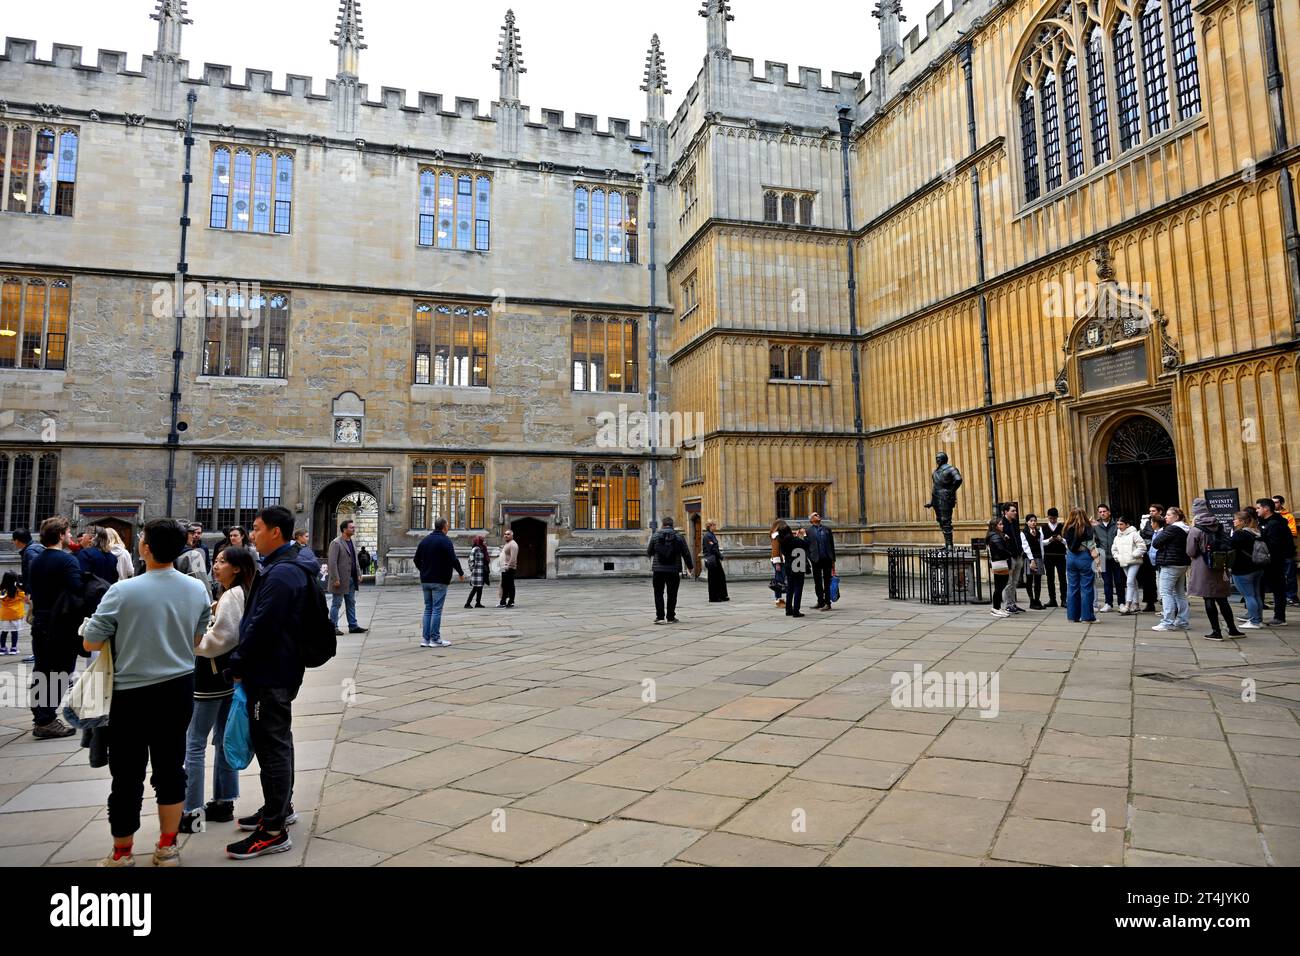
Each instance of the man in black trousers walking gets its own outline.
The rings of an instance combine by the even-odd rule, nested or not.
[[[667,590],[666,623],[677,623],[676,605],[683,562],[687,570],[693,570],[692,560],[683,537],[676,532],[672,518],[667,516],[662,519],[662,527],[652,535],[646,553],[652,560],[653,585],[655,598],[656,614],[655,624],[665,624],[665,610],[664,595]]]

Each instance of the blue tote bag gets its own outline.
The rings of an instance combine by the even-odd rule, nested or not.
[[[236,684],[231,707],[226,722],[223,747],[226,760],[234,770],[242,770],[248,767],[254,756],[252,747],[246,694],[242,684]]]

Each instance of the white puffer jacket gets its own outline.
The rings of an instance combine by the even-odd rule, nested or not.
[[[1129,525],[1127,530],[1118,532],[1112,547],[1112,556],[1121,567],[1126,567],[1142,564],[1146,558],[1147,545],[1136,526]]]

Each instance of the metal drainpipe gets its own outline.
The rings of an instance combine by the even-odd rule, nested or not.
[[[180,384],[183,356],[183,327],[185,315],[185,280],[189,269],[186,257],[190,194],[193,178],[191,170],[192,150],[195,141],[192,132],[193,116],[197,95],[192,89],[187,95],[187,115],[184,140],[185,160],[183,182],[183,206],[180,221],[180,251],[176,271],[174,295],[175,338],[173,354],[173,382],[170,396],[171,406],[170,428],[166,441],[168,452],[168,470],[166,482],[166,516],[174,517],[175,472],[176,456],[180,440],[179,411],[181,397]]]
[[[978,301],[985,409],[992,407],[991,363],[987,296],[983,289],[986,274],[978,168],[972,165],[971,176],[977,279],[980,289]],[[964,75],[968,114],[968,139],[970,154],[974,154],[978,147],[972,72],[971,45],[968,41],[960,48],[960,60]],[[995,431],[992,413],[986,410],[984,415],[988,469],[992,501],[991,514],[997,518],[999,498]]]
[[[1280,66],[1274,17],[1274,0],[1259,0],[1257,7],[1262,29],[1266,66],[1266,82],[1270,104],[1274,153],[1280,153],[1287,148],[1289,139],[1287,130],[1284,105],[1284,76]],[[1288,168],[1284,164],[1279,170],[1279,196],[1290,285],[1292,294],[1294,336],[1300,339],[1300,230],[1298,226],[1293,181]]]
[[[650,392],[649,396],[653,434],[658,436],[657,351],[657,258],[656,235],[656,212],[658,165],[657,159],[651,159],[647,164],[649,172],[649,258],[648,267],[650,278],[649,311],[648,318],[649,336]],[[658,466],[657,449],[653,449],[650,463],[651,509],[651,530],[657,527]]]
[[[851,337],[852,383],[853,387],[856,441],[856,463],[858,491],[858,522],[860,526],[866,526],[865,465],[865,450],[859,348],[857,341],[856,270],[852,236],[846,241],[848,276],[849,328]],[[846,232],[852,232],[852,205],[849,151],[852,122],[850,118],[850,106],[841,106],[837,109],[841,135],[843,197]]]

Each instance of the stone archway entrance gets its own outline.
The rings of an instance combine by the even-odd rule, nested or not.
[[[379,504],[369,487],[353,479],[340,479],[324,487],[317,496],[313,507],[310,534],[310,545],[321,560],[325,560],[329,544],[338,534],[339,523],[346,518],[356,522],[357,528],[354,543],[359,553],[363,547],[377,559],[380,554]]]
[[[1124,515],[1134,522],[1139,522],[1151,503],[1160,503],[1166,506],[1180,504],[1175,447],[1169,432],[1156,420],[1145,415],[1135,414],[1123,420],[1113,431],[1106,446],[1105,463],[1109,502],[1116,515]]]
[[[523,517],[512,521],[510,526],[519,549],[516,575],[517,579],[546,577],[547,542],[547,524],[537,518]]]

